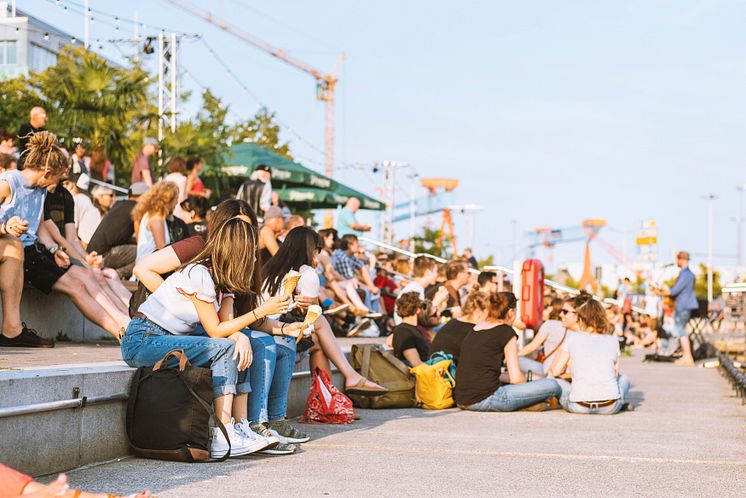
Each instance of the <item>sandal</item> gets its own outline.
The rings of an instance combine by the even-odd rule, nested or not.
[[[388,389],[381,387],[366,387],[365,384],[369,381],[365,377],[361,377],[361,379],[353,386],[349,387],[345,386],[345,393],[349,395],[354,395],[372,397],[384,395],[388,393]]]

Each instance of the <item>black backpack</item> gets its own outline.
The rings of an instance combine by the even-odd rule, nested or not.
[[[205,461],[209,459],[210,430],[209,423],[211,416],[228,441],[230,441],[226,429],[210,406],[213,395],[211,370],[192,366],[182,350],[172,350],[152,367],[141,367],[137,369],[131,385],[126,417],[126,428],[129,445],[134,454],[143,458],[189,462]],[[165,366],[166,361],[170,356],[180,360],[176,368]],[[217,461],[223,461],[230,456],[230,447],[227,454]]]

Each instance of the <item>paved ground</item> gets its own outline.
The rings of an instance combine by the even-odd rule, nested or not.
[[[249,457],[220,464],[184,464],[128,459],[69,473],[72,483],[85,489],[122,492],[150,488],[164,497],[310,496],[410,496],[421,495],[500,496],[534,495],[679,496],[746,496],[746,409],[732,394],[717,370],[641,364],[639,358],[624,358],[623,368],[633,380],[632,396],[639,406],[636,411],[609,417],[572,415],[563,412],[487,414],[451,410],[436,412],[413,410],[360,411],[362,420],[350,426],[301,426],[314,436],[299,454],[283,457]]]

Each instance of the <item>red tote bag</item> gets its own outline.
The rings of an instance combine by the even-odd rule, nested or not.
[[[313,379],[307,400],[303,421],[307,423],[332,424],[349,424],[353,422],[355,415],[351,400],[334,386],[327,372],[318,368],[317,367],[313,373]]]

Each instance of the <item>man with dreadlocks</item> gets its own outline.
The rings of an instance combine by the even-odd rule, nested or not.
[[[53,291],[66,293],[87,319],[119,338],[119,330],[127,325],[129,318],[125,315],[115,320],[98,301],[100,288],[92,277],[87,274],[83,268],[71,266],[69,256],[59,249],[41,223],[47,187],[57,183],[67,171],[68,162],[53,133],[42,131],[31,137],[25,154],[25,167],[23,171],[11,170],[0,174],[0,235],[3,241],[3,251],[8,247],[11,253],[7,258],[3,252],[0,274],[4,318],[0,346],[41,347],[53,347],[54,342],[40,337],[32,330],[20,325],[17,311],[7,308],[18,307],[23,286],[23,280],[47,294]],[[17,276],[19,260],[23,262],[24,277]],[[24,251],[12,254],[12,249],[18,246],[19,239]],[[6,265],[9,275],[5,275]],[[9,259],[14,259],[9,266]]]

